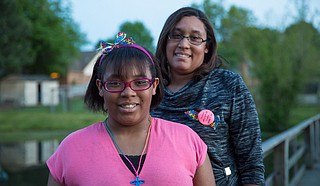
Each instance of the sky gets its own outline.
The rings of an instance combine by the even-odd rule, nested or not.
[[[155,43],[168,16],[176,10],[185,6],[189,6],[193,3],[199,4],[203,2],[203,0],[89,0],[69,0],[71,11],[71,15],[75,23],[79,25],[80,32],[86,35],[86,38],[89,43],[81,47],[81,51],[90,51],[95,50],[94,45],[97,42],[114,36],[119,32],[119,28],[121,24],[128,21],[132,22],[139,21],[143,23],[146,28],[150,31]],[[223,0],[223,5],[227,11],[231,5],[247,9],[252,12],[257,19],[257,23],[262,26],[266,26],[280,29],[291,23],[294,16],[296,16],[294,2],[297,0]],[[316,27],[320,28],[320,0],[305,0],[308,2],[309,8],[307,20],[312,20]],[[213,2],[217,2],[219,0],[210,0]]]

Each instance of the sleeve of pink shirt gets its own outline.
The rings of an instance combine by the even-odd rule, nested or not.
[[[64,185],[63,176],[63,165],[61,155],[62,154],[64,153],[60,151],[62,151],[65,149],[60,147],[63,145],[61,143],[59,147],[55,152],[46,162],[48,168],[50,172],[50,173],[55,180],[61,184]]]
[[[194,144],[194,149],[196,153],[196,158],[199,168],[204,163],[207,153],[207,146],[203,141],[198,135],[198,134],[188,127],[188,129],[190,129],[190,135],[189,133],[191,140],[190,138],[190,143]]]
[[[207,154],[207,146],[200,137],[196,134],[197,138],[197,142],[199,143],[199,148],[197,148],[197,155],[198,155],[200,156],[196,158],[199,159],[199,165],[198,167],[202,166],[205,161]]]
[[[54,153],[46,162],[48,168],[51,174],[56,181],[63,185],[65,185],[65,179],[64,181],[66,171],[67,163],[68,165],[71,161],[68,159],[77,156],[76,151],[74,151],[74,144],[78,143],[78,141],[81,141],[81,135],[79,135],[79,131],[75,131],[66,137],[59,145],[59,146]]]

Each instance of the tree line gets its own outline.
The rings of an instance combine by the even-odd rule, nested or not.
[[[73,59],[80,54],[80,46],[85,42],[84,38],[84,34],[80,33],[78,26],[71,18],[68,6],[62,6],[62,1],[58,0],[0,0],[0,58],[0,78],[12,73],[29,74],[49,74],[55,72],[65,75],[67,71],[67,67]]]

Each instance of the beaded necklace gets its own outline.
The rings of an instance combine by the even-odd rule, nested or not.
[[[107,125],[107,118],[104,122],[105,127],[107,130],[111,138],[117,149],[124,157],[126,159],[133,169],[135,173],[135,180],[131,181],[130,180],[130,184],[138,186],[145,183],[145,181],[144,180],[140,180],[139,176],[139,172],[142,167],[141,168],[141,163],[143,155],[146,151],[148,142],[149,140],[151,128],[151,123],[149,119],[150,124],[148,130],[145,142],[144,147],[139,160],[138,168],[136,170],[133,164],[123,152],[120,148],[115,139],[111,131]]]

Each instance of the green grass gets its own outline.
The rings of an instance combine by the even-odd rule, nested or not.
[[[86,126],[92,123],[103,120],[106,116],[102,113],[95,113],[91,112],[85,108],[84,104],[81,99],[71,100],[67,111],[64,111],[61,105],[56,107],[43,107],[39,106],[35,107],[28,107],[14,108],[1,111],[0,116],[0,132],[9,132],[28,131],[69,130],[75,130]]]
[[[62,113],[37,112],[33,111],[31,112],[8,111],[4,112],[1,112],[0,117],[1,122],[0,127],[0,132],[6,132],[29,131],[35,131],[58,130],[72,130],[76,129],[81,128],[90,124],[91,123],[98,121],[104,118],[103,114],[99,114],[83,112],[83,113],[80,112],[76,113],[72,112]]]
[[[290,128],[298,124],[299,124],[305,120],[306,120],[318,114],[320,114],[320,106],[318,105],[297,105],[292,111],[290,119],[289,117],[288,125],[289,127],[287,128]],[[262,131],[262,140],[264,141],[269,138],[278,134],[277,132],[270,132]]]
[[[94,113],[89,111],[85,108],[83,103],[81,99],[77,99],[75,100],[71,100],[67,111],[60,105],[56,107],[30,107],[5,109],[0,111],[0,142],[9,141],[19,141],[23,140],[61,138],[65,137],[68,133],[105,119],[107,117],[102,113]]]
[[[291,116],[289,120],[289,125],[292,126],[293,126],[300,123],[301,122],[309,118],[318,114],[320,114],[320,105],[300,105],[293,109]]]

